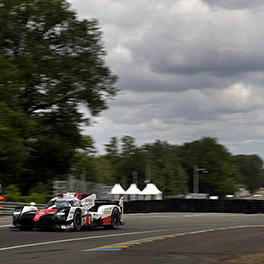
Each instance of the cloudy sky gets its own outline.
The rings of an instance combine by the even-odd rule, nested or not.
[[[97,17],[104,34],[103,38],[108,55],[106,61],[111,70],[120,77],[117,87],[121,90],[116,99],[109,104],[110,108],[98,117],[93,127],[87,127],[84,132],[91,135],[96,141],[98,149],[102,152],[104,143],[109,142],[110,137],[128,135],[134,136],[138,145],[153,142],[158,139],[167,141],[173,144],[180,144],[199,139],[205,136],[215,137],[234,154],[257,154],[264,158],[264,38],[263,30],[264,18],[264,0],[118,0],[68,0],[81,18]]]

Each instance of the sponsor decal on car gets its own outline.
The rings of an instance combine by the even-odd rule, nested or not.
[[[35,216],[33,220],[36,221],[38,221],[41,216],[51,213],[55,213],[57,209],[41,209]]]

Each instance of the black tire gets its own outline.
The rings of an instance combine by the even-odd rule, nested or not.
[[[80,211],[78,209],[74,214],[73,221],[73,225],[74,231],[80,231],[80,230],[82,226],[82,216]]]
[[[120,214],[117,208],[114,208],[112,212],[111,220],[111,224],[104,227],[107,229],[117,229],[120,223]]]

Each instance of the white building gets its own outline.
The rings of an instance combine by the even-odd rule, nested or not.
[[[152,183],[148,183],[141,193],[143,195],[143,199],[146,200],[162,200],[162,192],[158,189],[156,185]]]
[[[125,195],[125,200],[141,200],[142,198],[142,192],[140,191],[135,183],[132,183],[128,189],[126,190]]]
[[[114,200],[119,200],[121,196],[125,194],[125,191],[120,184],[115,184],[112,188],[110,192],[111,195]]]

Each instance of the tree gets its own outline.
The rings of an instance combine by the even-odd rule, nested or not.
[[[134,138],[131,136],[126,135],[124,136],[123,136],[121,140],[122,142],[122,150],[121,155],[125,157],[130,155],[134,153],[137,147],[135,143],[135,138]]]
[[[20,103],[18,99],[19,89],[20,87],[18,81],[19,75],[17,70],[12,64],[12,60],[4,56],[0,56],[0,116],[1,114],[0,123],[0,181],[5,187],[13,182],[18,183],[22,174],[25,172],[25,161],[29,154],[27,147],[26,147],[28,143],[26,139],[32,124],[26,115],[22,111]]]
[[[231,194],[236,190],[237,182],[237,178],[239,174],[237,166],[233,163],[232,156],[224,146],[218,143],[216,139],[208,137],[204,137],[199,140],[184,144],[181,148],[181,154],[180,152],[182,166],[184,167],[189,176],[189,185],[190,190],[193,190],[193,174],[194,164],[202,168],[206,168],[209,172],[205,174],[199,172],[199,188],[200,192],[207,193],[213,195],[217,195],[223,197],[227,194]]]
[[[117,181],[122,182],[123,186],[127,187],[132,183],[136,183],[140,186],[141,186],[144,180],[145,171],[144,167],[144,163],[143,154],[137,146],[135,142],[135,138],[131,136],[126,135],[121,138],[122,145],[121,143],[121,151],[120,160],[118,164],[116,175]]]
[[[81,146],[81,150],[86,153],[86,154],[90,156],[94,156],[97,152],[95,145],[95,142],[93,138],[89,135],[82,135],[81,137],[82,141]]]
[[[89,118],[85,118],[80,106],[86,107],[91,116],[96,116],[103,110],[107,108],[107,100],[113,98],[118,90],[113,86],[117,78],[104,63],[105,51],[101,39],[101,32],[97,20],[93,19],[87,20],[78,20],[76,14],[70,10],[70,5],[64,0],[0,0],[0,51],[6,57],[12,57],[11,65],[16,68],[19,73],[19,82],[21,86],[18,95],[23,108],[22,112],[34,122],[36,126],[27,137],[26,140],[31,140],[30,153],[27,163],[27,173],[25,173],[23,182],[27,183],[23,188],[25,192],[29,184],[39,178],[48,180],[57,175],[64,175],[69,172],[75,149],[79,148],[81,144],[80,128],[82,124],[89,124]]]
[[[188,178],[186,173],[180,162],[179,147],[170,144],[165,141],[158,140],[152,144],[143,145],[144,152],[145,152],[147,157],[148,163],[151,169],[151,181],[158,185],[159,188],[163,191],[164,195],[169,195],[186,194],[188,187]]]
[[[79,151],[75,153],[74,157],[74,161],[72,167],[72,175],[73,175],[75,179],[89,181],[97,182],[100,181],[99,176],[97,173],[96,166],[96,158],[92,156],[90,156],[85,152],[79,152]]]
[[[95,159],[96,170],[98,182],[108,185],[112,185],[117,182],[116,181],[114,177],[115,175],[115,171],[110,161],[104,156],[100,156]]]
[[[101,157],[100,162],[97,167],[100,171],[100,175],[104,175],[103,178],[105,178],[107,183],[108,182],[115,183],[115,181],[120,182],[122,178],[122,176],[120,176],[120,172],[119,168],[121,160],[120,153],[119,154],[118,138],[116,137],[111,137],[110,142],[106,144],[105,145],[105,152],[106,152],[105,156]]]
[[[73,157],[72,167],[71,168],[71,172],[75,179],[83,180],[92,181],[96,182],[100,180],[96,168],[96,159],[95,155],[96,153],[96,149],[94,145],[95,143],[92,137],[88,135],[82,135],[82,140],[81,148],[77,150],[76,151]]]
[[[263,186],[264,180],[263,164],[263,160],[257,155],[237,155],[233,157],[235,163],[238,167],[239,169],[240,175],[238,178],[239,183],[243,184],[251,191],[253,191]]]
[[[107,158],[111,160],[112,161],[113,161],[118,158],[120,154],[119,153],[118,145],[118,141],[117,137],[113,137],[109,140],[111,141],[107,144],[105,144],[105,149]]]

